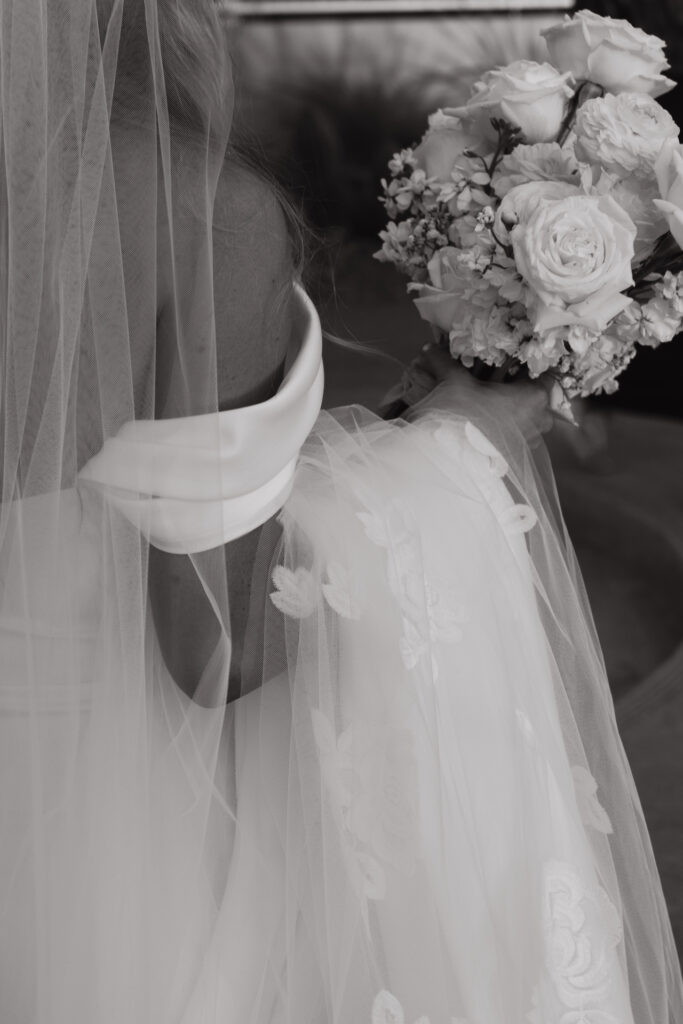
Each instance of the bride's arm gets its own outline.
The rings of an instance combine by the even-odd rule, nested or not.
[[[214,284],[219,408],[223,410],[252,404],[272,396],[279,384],[290,337],[293,261],[287,224],[276,193],[253,173],[229,162],[222,173],[216,200],[213,238]],[[150,592],[155,624],[164,657],[174,679],[185,692],[192,695],[218,639],[218,626],[190,558],[150,549]],[[260,530],[225,545],[225,558],[228,577],[233,651],[232,663],[235,673],[239,672],[247,620],[253,568]]]
[[[413,365],[424,381],[433,381],[433,390],[415,406],[408,418],[414,419],[427,412],[437,410],[456,413],[467,408],[494,405],[499,417],[511,420],[529,445],[533,447],[552,426],[547,387],[540,381],[516,381],[511,384],[495,384],[479,381],[461,365],[454,362],[444,350],[434,345],[426,345]]]

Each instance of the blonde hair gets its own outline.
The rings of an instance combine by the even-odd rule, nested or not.
[[[200,132],[223,135],[232,115],[232,97],[230,63],[225,38],[214,0],[152,0],[149,25],[145,0],[97,0],[100,35],[103,44],[114,12],[122,11],[113,115],[125,118],[138,117],[153,94],[153,70],[149,57],[155,50],[155,40],[157,33],[171,127],[184,133]],[[156,26],[151,23],[156,13]]]

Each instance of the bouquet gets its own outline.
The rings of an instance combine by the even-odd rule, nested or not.
[[[683,324],[683,159],[678,126],[656,99],[676,84],[662,73],[667,69],[663,41],[623,21],[583,11],[544,31],[549,63],[520,60],[482,75],[465,105],[434,112],[420,144],[393,155],[381,198],[389,218],[377,259],[395,264],[409,279],[416,307],[454,358],[477,373],[507,380],[522,372],[530,378],[550,377],[551,407],[570,417],[572,398],[613,392],[639,345],[655,347],[674,338]]]

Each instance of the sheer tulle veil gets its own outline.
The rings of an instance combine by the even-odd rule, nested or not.
[[[107,502],[100,487],[82,484],[79,475],[92,457],[129,422],[218,411],[212,256],[214,199],[230,130],[232,95],[230,67],[214,6],[207,0],[3,0],[0,9],[0,436],[2,440],[0,533],[0,1016],[8,1023],[178,1021],[214,920],[215,902],[203,865],[233,813],[214,790],[219,741],[224,725],[231,649],[225,559],[222,548],[192,556],[198,591],[215,623],[212,653],[189,701],[169,680],[150,622],[150,523],[141,532]],[[221,490],[217,473],[206,489]]]
[[[237,609],[224,546],[180,543],[180,524],[200,512],[206,537],[224,535],[226,437],[220,430],[214,288],[216,196],[230,131],[231,75],[213,5],[206,0],[2,0],[0,6],[0,410],[2,493],[0,508],[0,997],[2,1024],[674,1024],[683,1022],[680,970],[647,830],[621,742],[595,631],[541,445],[532,452],[509,414],[512,389],[478,388],[455,398],[442,386],[405,422],[385,423],[357,406],[322,414],[302,449],[291,497],[259,535],[247,605]],[[204,652],[194,677],[180,688],[166,665],[158,596],[172,603],[181,576],[211,627],[201,641],[177,614],[178,642]],[[96,463],[102,449],[115,454],[121,475],[104,483]],[[198,433],[182,426],[189,416],[202,418]]]

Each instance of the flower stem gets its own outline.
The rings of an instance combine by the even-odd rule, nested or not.
[[[483,161],[490,178],[492,178],[498,165],[506,154],[510,152],[518,144],[523,141],[520,129],[501,118],[491,118],[491,123],[498,136],[496,149],[488,165]]]
[[[583,81],[578,84],[573,96],[569,102],[567,113],[561,126],[557,141],[560,146],[563,146],[570,134],[575,122],[577,111],[587,100],[604,96],[605,90],[599,85],[590,81]]]

